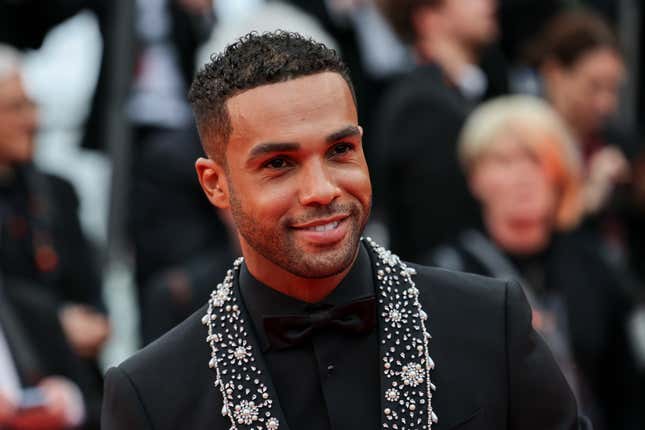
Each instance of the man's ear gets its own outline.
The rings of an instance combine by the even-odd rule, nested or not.
[[[230,206],[228,184],[225,173],[225,169],[217,162],[208,158],[199,158],[195,164],[197,175],[201,186],[209,201],[215,206],[221,209],[226,209]]]

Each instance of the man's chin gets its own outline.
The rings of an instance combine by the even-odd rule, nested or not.
[[[297,254],[302,256],[301,264],[294,264],[289,271],[300,277],[311,279],[319,279],[331,277],[339,274],[348,269],[354,262],[358,252],[358,239],[355,243],[347,241],[338,242],[335,246],[322,249],[299,249]]]

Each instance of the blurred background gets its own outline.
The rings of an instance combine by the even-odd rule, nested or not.
[[[598,429],[645,429],[645,11],[638,0],[0,0],[0,428],[42,429],[97,428],[104,372],[199,309],[238,251],[230,221],[214,210],[203,196],[192,166],[202,152],[186,96],[193,74],[215,54],[246,32],[282,29],[306,34],[339,50],[351,70],[374,191],[374,207],[367,233],[407,260],[498,277],[519,278],[533,308],[533,325],[549,343],[583,410]],[[53,405],[39,416],[29,405]]]

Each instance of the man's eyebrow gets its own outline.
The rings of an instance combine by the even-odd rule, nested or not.
[[[326,140],[329,144],[345,138],[357,135],[360,135],[361,132],[359,126],[351,125],[346,127],[327,136]]]
[[[300,144],[293,142],[268,142],[264,143],[261,143],[253,147],[249,153],[248,160],[252,160],[271,153],[280,152],[294,152],[300,149]],[[354,125],[350,125],[327,136],[325,139],[329,144],[351,136],[359,135],[361,132],[359,127]]]
[[[276,152],[292,152],[296,151],[300,148],[300,144],[296,143],[286,142],[269,142],[267,143],[262,143],[255,146],[250,151],[248,159],[251,160],[262,156],[268,154]]]

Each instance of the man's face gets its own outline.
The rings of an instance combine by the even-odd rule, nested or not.
[[[447,30],[451,32],[454,37],[466,44],[475,47],[479,47],[487,45],[494,41],[498,33],[498,26],[496,17],[497,5],[497,0],[444,0],[438,10],[442,16],[442,20],[446,25]]]
[[[550,89],[556,94],[548,94],[553,99],[560,99],[561,103],[556,103],[556,107],[564,111],[562,113],[570,124],[581,134],[590,134],[598,131],[617,110],[620,87],[625,78],[625,68],[621,57],[612,49],[605,48],[592,51],[584,55],[569,68],[559,67],[547,76],[550,81]]]
[[[227,163],[225,172],[229,206],[239,233],[242,249],[247,260],[268,262],[299,277],[320,278],[336,275],[350,266],[356,254],[359,239],[369,215],[371,203],[371,185],[361,142],[362,130],[358,125],[356,108],[348,85],[339,74],[327,72],[255,88],[231,98],[227,104],[233,130],[225,152]]]
[[[0,164],[18,164],[30,161],[33,155],[34,143],[34,138],[38,125],[36,108],[25,92],[22,82],[18,74],[16,73],[0,81]]]

